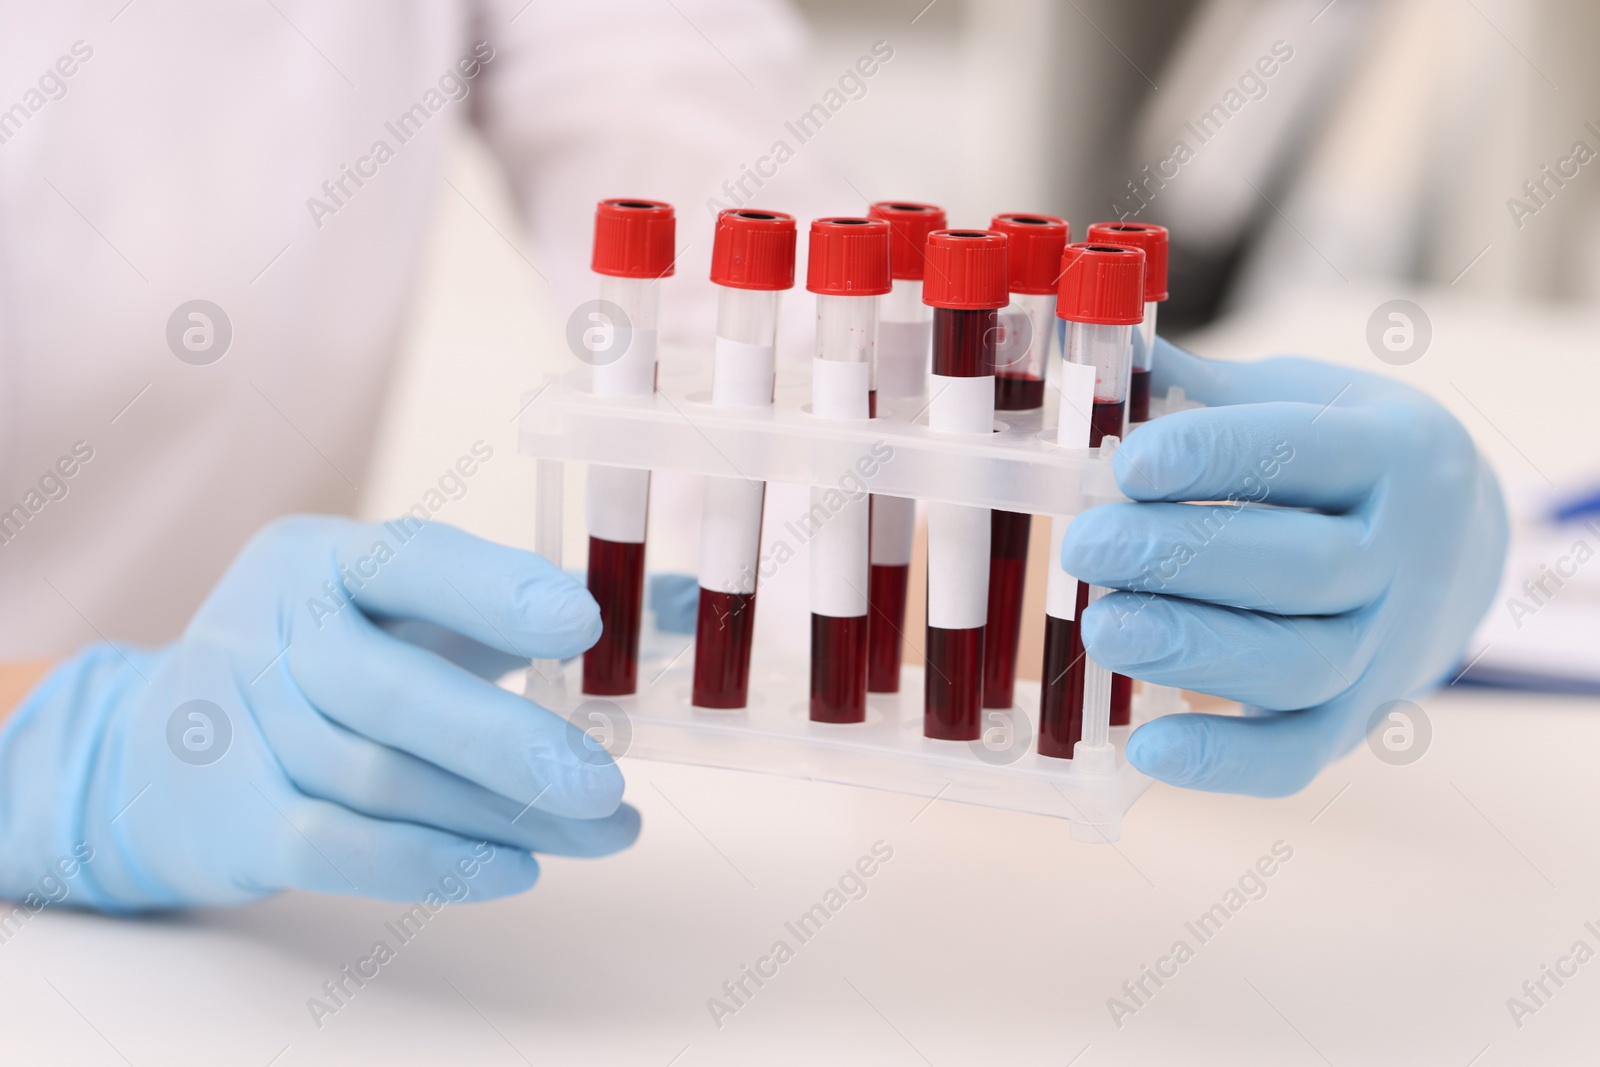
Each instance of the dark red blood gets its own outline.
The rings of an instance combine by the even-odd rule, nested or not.
[[[715,592],[701,587],[697,619],[695,656],[691,703],[700,707],[723,709],[744,708],[748,701],[749,674],[753,644],[755,594]]]
[[[868,651],[868,616],[835,617],[812,614],[811,625],[810,716],[813,721],[832,723],[859,723],[865,721],[866,707]]]
[[[976,740],[980,734],[981,677],[985,628],[945,629],[929,626],[926,631],[926,651],[924,737],[952,740]]]
[[[601,638],[584,654],[582,690],[586,694],[611,696],[633,694],[637,687],[637,665],[645,580],[645,543],[620,543],[589,537],[588,589],[599,606],[603,628]]]
[[[903,637],[910,565],[873,564],[869,571],[868,688],[870,692],[891,693],[899,691]]]
[[[991,512],[991,549],[983,672],[983,707],[1008,709],[1013,703],[1031,515],[996,510]]]
[[[1065,759],[1072,759],[1074,746],[1082,737],[1085,675],[1085,656],[1076,621],[1047,615],[1042,676],[1038,750],[1041,755]],[[1087,584],[1078,583],[1075,614],[1080,616],[1087,606]]]

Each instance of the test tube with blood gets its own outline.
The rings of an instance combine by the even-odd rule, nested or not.
[[[793,286],[797,229],[793,216],[773,211],[729,209],[718,214],[713,242],[711,281],[719,287],[711,403],[716,406],[756,409],[772,406],[776,366],[775,349],[781,293]],[[719,709],[743,708],[747,705],[765,483],[731,476],[706,478],[701,534],[698,614],[691,698],[695,706]]]
[[[836,486],[813,486],[810,497],[816,530],[811,539],[811,631],[810,718],[817,722],[856,723],[865,721],[868,676],[870,500],[855,471],[847,471]],[[807,289],[817,295],[816,349],[813,364],[812,415],[820,419],[865,420],[872,415],[874,357],[878,336],[879,297],[891,291],[889,224],[867,218],[831,218],[814,220],[810,228]],[[849,492],[852,477],[858,490]]]
[[[891,291],[881,299],[875,385],[885,411],[874,415],[906,421],[920,414],[925,403],[929,367],[932,309],[922,302],[928,233],[947,227],[946,212],[936,205],[904,201],[888,201],[871,204],[868,217],[884,220],[890,227]],[[872,504],[869,594],[869,691],[889,693],[899,691],[909,575],[915,528],[915,500],[874,494]]]
[[[655,391],[659,279],[674,274],[675,215],[671,205],[650,200],[612,199],[599,202],[596,215],[592,268],[600,277],[601,310],[593,315],[605,325],[610,344],[592,354],[592,391],[598,397],[619,399],[648,396]],[[645,549],[650,479],[649,470],[592,465],[588,473],[585,508],[588,533],[588,588],[600,608],[603,634],[583,656],[583,692],[595,695],[624,695],[636,692],[639,641],[645,582]]]
[[[999,310],[1008,303],[1008,241],[1004,234],[989,231],[946,230],[930,233],[925,250],[929,259],[922,300],[934,309],[928,426],[937,433],[989,436],[994,429],[994,362]],[[990,551],[990,518],[987,508],[932,501],[929,510],[924,736],[937,739],[974,740],[979,737],[983,653]]]
[[[1168,256],[1169,236],[1166,228],[1155,224],[1124,222],[1104,222],[1091,225],[1087,237],[1090,242],[1140,248],[1145,252],[1144,309],[1142,321],[1133,331],[1127,425],[1129,429],[1148,420],[1153,361],[1153,348],[1156,336],[1158,305],[1168,298]],[[1133,679],[1126,675],[1112,674],[1110,725],[1131,725],[1132,712]]]
[[[1057,332],[1055,312],[1057,283],[1063,249],[1071,236],[1066,220],[1050,216],[1018,213],[994,216],[989,229],[1008,235],[1010,304],[1001,312],[1002,331],[996,347],[995,407],[998,412],[1036,410],[1043,406],[1046,372]],[[1022,606],[1032,517],[1027,514],[999,510],[991,511],[991,551],[983,674],[983,707],[1002,709],[1012,707],[1022,615]]]
[[[1068,245],[1063,255],[1056,313],[1066,324],[1062,393],[1056,440],[1061,447],[1098,447],[1106,436],[1122,437],[1132,333],[1143,317],[1143,250],[1119,246],[1086,243]],[[1070,521],[1058,517],[1053,522],[1042,677],[1038,751],[1043,755],[1069,760],[1083,733],[1086,662],[1079,621],[1089,599],[1089,587],[1061,570],[1059,545]],[[1092,388],[1085,379],[1082,395],[1091,401],[1091,411],[1084,412],[1072,386],[1092,373]]]
[[[1143,319],[1134,331],[1130,376],[1129,401],[1127,421],[1130,427],[1148,421],[1151,376],[1153,368],[1153,349],[1157,328],[1158,304],[1168,299],[1168,257],[1169,235],[1166,228],[1155,224],[1123,222],[1102,222],[1093,224],[1086,235],[1089,242],[1140,248],[1146,253]]]

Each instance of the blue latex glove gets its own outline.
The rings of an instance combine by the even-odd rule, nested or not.
[[[539,874],[531,852],[601,856],[625,847],[638,836],[638,814],[620,803],[623,779],[613,762],[567,721],[489,682],[457,660],[491,676],[528,659],[575,656],[601,632],[598,608],[585,589],[539,556],[488,543],[440,523],[362,524],[338,518],[298,517],[272,523],[249,542],[175,644],[152,651],[95,644],[51,672],[0,733],[0,898],[22,896],[64,857],[94,855],[75,875],[72,902],[112,910],[243,903],[289,887],[406,901],[492,898],[526,890]]]
[[[1497,482],[1462,425],[1426,395],[1386,378],[1302,359],[1278,358],[1250,364],[1205,361],[1160,340],[1155,351],[1154,383],[1158,396],[1174,384],[1211,408],[1178,412],[1133,430],[1114,460],[1119,485],[1136,503],[1101,506],[1075,519],[1062,545],[1064,569],[1086,581],[1117,589],[1084,612],[1084,643],[1098,663],[1155,683],[1221,695],[1248,705],[1245,718],[1198,714],[1163,717],[1134,731],[1128,759],[1144,773],[1182,787],[1270,796],[1293,793],[1362,739],[1374,710],[1393,699],[1411,698],[1447,679],[1497,589],[1507,541],[1507,520]],[[1281,506],[1192,506],[1181,501],[1231,501]]]

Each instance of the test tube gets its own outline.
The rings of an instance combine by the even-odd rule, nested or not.
[[[1021,411],[1039,409],[1043,404],[1046,372],[1056,330],[1055,308],[1062,255],[1071,233],[1067,220],[1040,214],[1002,214],[993,217],[990,230],[1006,234],[1009,242],[1009,303],[1001,315],[1002,335],[996,350],[996,410]]]
[[[1085,413],[1073,399],[1070,386],[1078,376],[1062,373],[1063,396],[1058,415],[1057,442],[1061,447],[1099,447],[1105,437],[1122,437],[1133,329],[1142,318],[1144,252],[1137,248],[1085,243],[1067,245],[1062,258],[1056,315],[1066,322],[1065,362],[1081,367],[1086,378],[1092,369],[1091,411]],[[1078,621],[1090,600],[1090,587],[1065,573],[1060,564],[1060,543],[1070,521],[1058,517],[1052,524],[1051,568],[1048,580],[1038,750],[1044,756],[1071,759],[1084,730],[1086,660]]]
[[[1133,331],[1143,319],[1143,250],[1129,246],[1087,242],[1068,245],[1063,255],[1056,316],[1068,322],[1064,354],[1065,361],[1095,367],[1094,408],[1092,415],[1090,447],[1098,447],[1105,436],[1125,437]]]
[[[929,235],[925,251],[929,259],[922,300],[934,309],[928,426],[935,432],[989,436],[994,428],[994,365],[999,310],[1008,303],[1008,242],[1005,234],[988,231],[942,230]],[[979,738],[983,653],[990,551],[990,517],[986,508],[938,502],[929,505],[924,737],[968,741]]]
[[[887,410],[883,416],[905,422],[921,412],[928,379],[932,310],[922,302],[927,235],[948,225],[944,209],[934,205],[901,201],[872,203],[868,216],[885,221],[890,228],[891,291],[880,300],[880,321],[875,384]],[[868,691],[893,694],[899,690],[909,574],[915,531],[915,500],[874,494],[871,504],[871,527],[868,636],[869,648]]]
[[[817,722],[854,723],[865,722],[868,673],[870,506],[857,471],[842,473],[839,485],[812,486],[807,526],[815,529],[811,541],[811,635],[810,718]],[[891,291],[889,224],[859,217],[814,220],[810,227],[807,289],[817,295],[816,349],[813,364],[812,415],[822,419],[864,420],[871,416],[879,298]],[[860,489],[851,493],[851,477]]]
[[[1143,249],[1145,255],[1143,319],[1133,332],[1127,424],[1129,428],[1148,421],[1154,345],[1156,336],[1158,303],[1168,299],[1167,274],[1169,235],[1166,228],[1155,224],[1119,222],[1093,223],[1088,232],[1088,241]],[[1133,679],[1123,674],[1112,674],[1110,723],[1115,726],[1130,725],[1132,717]]]
[[[659,279],[674,274],[675,216],[670,204],[640,199],[601,200],[596,213],[592,268],[600,277],[601,314],[619,316],[606,360],[595,359],[591,389],[597,397],[622,399],[650,395],[655,391]],[[588,588],[600,608],[603,630],[598,642],[584,653],[582,690],[591,695],[624,695],[636,692],[638,651],[645,582],[645,547],[650,479],[649,470],[590,465],[586,493],[586,523],[589,535]]]
[[[773,403],[776,362],[775,350],[780,294],[794,285],[796,221],[788,214],[750,209],[726,209],[716,217],[710,280],[719,287],[711,403],[723,407],[766,408]],[[742,708],[747,704],[765,484],[738,477],[706,478],[700,549],[699,597],[691,700],[695,706],[718,709]]]
[[[1153,365],[1153,347],[1156,336],[1158,304],[1168,298],[1168,258],[1169,234],[1167,228],[1154,224],[1123,222],[1100,222],[1090,226],[1087,237],[1090,242],[1140,248],[1145,252],[1144,309],[1142,321],[1134,332],[1130,377],[1128,421],[1130,426],[1148,421],[1151,376]],[[1113,725],[1118,725],[1113,704]]]
[[[1034,214],[1007,214],[994,216],[990,229],[1008,236],[1010,301],[1001,315],[1002,332],[996,347],[995,408],[999,411],[1028,411],[1043,406],[1046,372],[1056,330],[1055,310],[1057,283],[1063,249],[1071,234],[1066,219]],[[983,707],[1009,709],[1013,702],[1031,521],[1029,514],[995,510],[991,512],[991,549],[983,676]]]

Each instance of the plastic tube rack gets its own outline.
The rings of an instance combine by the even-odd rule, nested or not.
[[[521,399],[519,451],[538,458],[540,551],[559,556],[562,464],[576,462],[810,485],[1038,514],[1074,515],[1095,505],[1127,499],[1116,489],[1109,454],[1054,445],[1054,389],[1040,412],[1001,412],[988,440],[937,434],[927,428],[925,411],[892,412],[882,408],[874,420],[822,420],[809,414],[809,382],[779,382],[771,409],[713,408],[707,384],[668,377],[655,395],[620,400],[593,396],[586,367],[546,381]],[[1115,762],[1051,759],[1034,751],[1038,685],[1018,682],[1017,703],[1005,711],[985,709],[982,738],[969,742],[923,738],[921,669],[909,667],[899,694],[870,694],[866,723],[828,724],[808,720],[808,667],[802,657],[757,648],[748,707],[727,712],[690,704],[691,656],[640,664],[640,691],[630,696],[598,698],[581,694],[578,665],[540,661],[529,673],[527,697],[569,718],[616,755],[801,777],[1069,819],[1075,839],[1117,841],[1123,815],[1151,781],[1128,765],[1123,751],[1130,727],[1109,730]],[[1135,710],[1135,722],[1185,707],[1175,692],[1147,686]],[[1157,410],[1189,407],[1176,389]]]

